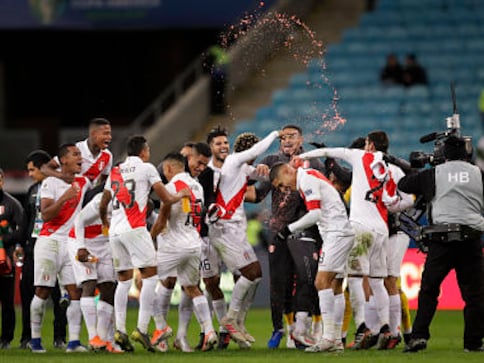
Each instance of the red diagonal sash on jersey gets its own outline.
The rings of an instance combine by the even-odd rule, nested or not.
[[[109,153],[105,151],[101,151],[101,154],[91,166],[83,175],[87,177],[91,182],[93,181],[99,176],[109,163],[111,157]]]
[[[247,183],[249,179],[247,176],[247,180],[244,185],[234,197],[226,203],[224,200],[222,195],[219,190],[216,197],[216,203],[223,207],[227,211],[220,219],[231,219],[233,215],[237,209],[242,203],[244,199],[247,188]]]
[[[197,229],[199,233],[201,229],[201,207],[200,203],[197,202],[197,199],[195,195],[189,187],[185,182],[181,180],[178,180],[174,182],[174,187],[175,185],[176,192],[178,192],[183,189],[188,188],[190,192],[191,211],[190,213],[191,219],[192,217],[193,224]]]
[[[77,183],[79,187],[79,191],[77,194],[76,198],[72,198],[66,201],[62,206],[57,216],[50,220],[44,223],[41,230],[39,235],[46,236],[50,235],[56,231],[62,226],[71,218],[77,207],[83,194],[83,189],[88,181],[83,177],[76,177],[73,183]]]
[[[140,211],[138,203],[134,199],[134,195],[127,188],[119,167],[114,167],[111,172],[111,187],[115,194],[114,196],[117,200],[123,207],[127,218],[129,223],[132,228],[142,227],[146,226],[146,216],[147,206],[142,210]]]
[[[303,192],[301,190],[300,194],[302,195],[306,205],[307,210],[320,209],[321,207],[321,202],[320,200],[306,201],[306,199],[304,196]],[[317,170],[311,169],[305,171],[307,174],[313,176],[330,184],[332,183],[322,174],[322,173]]]
[[[373,171],[371,167],[371,163],[373,162],[374,158],[374,154],[368,152],[363,155],[363,164],[367,179],[369,185],[373,200],[374,201],[378,211],[382,218],[387,224],[388,220],[388,212],[385,206],[382,201],[382,193],[383,189],[381,184],[374,176]]]

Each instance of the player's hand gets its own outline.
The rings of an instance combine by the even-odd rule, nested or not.
[[[77,183],[73,183],[73,185],[64,192],[63,197],[67,200],[77,198],[78,192],[79,194],[80,189],[79,185]]]
[[[14,263],[16,263],[20,260],[23,261],[24,255],[24,251],[23,247],[19,245],[20,246],[17,246],[13,252],[13,257]]]
[[[77,252],[77,260],[80,262],[88,262],[88,258],[90,254],[88,250],[85,248],[79,248]]]
[[[262,177],[266,177],[269,175],[270,169],[268,165],[262,164],[258,164],[256,167],[256,172],[258,176]]]
[[[180,198],[180,199],[184,197],[191,197],[191,192],[189,188],[187,187],[182,189],[176,194],[181,197]]]

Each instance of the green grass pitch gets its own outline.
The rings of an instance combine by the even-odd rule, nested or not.
[[[403,344],[399,345],[394,351],[380,351],[372,350],[355,352],[347,350],[343,354],[317,353],[311,354],[296,350],[285,349],[285,338],[281,343],[281,348],[274,350],[267,349],[266,344],[271,332],[270,313],[269,309],[253,309],[248,315],[247,328],[257,340],[250,350],[239,350],[233,342],[227,351],[219,351],[188,353],[182,353],[170,348],[168,353],[149,353],[143,350],[140,345],[135,345],[136,350],[133,354],[81,353],[68,354],[52,349],[52,310],[48,309],[44,320],[43,331],[43,337],[44,347],[49,351],[45,354],[33,354],[28,351],[18,349],[20,333],[20,312],[17,313],[17,319],[16,335],[11,348],[7,350],[0,351],[0,363],[47,362],[99,363],[122,362],[139,363],[164,362],[201,362],[214,363],[231,361],[235,363],[242,362],[284,363],[319,362],[323,361],[343,363],[348,362],[369,363],[390,362],[394,363],[407,362],[436,362],[440,363],[461,361],[462,362],[483,362],[484,353],[464,353],[462,346],[463,320],[461,311],[438,311],[435,317],[431,328],[432,338],[426,351],[409,354],[402,354]],[[192,345],[196,345],[198,338],[198,324],[192,319],[189,332],[189,340]],[[137,309],[129,309],[127,326],[130,331],[136,326]],[[169,323],[175,330],[177,323],[177,308],[171,308],[169,315]],[[81,341],[86,344],[87,340],[86,332],[83,327]],[[354,332],[354,327],[350,328],[351,339]]]

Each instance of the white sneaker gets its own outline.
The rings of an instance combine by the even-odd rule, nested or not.
[[[162,339],[159,343],[155,345],[155,348],[159,351],[163,353],[167,352],[169,350],[169,346],[168,341],[167,339]]]
[[[217,345],[218,341],[218,337],[214,330],[210,330],[210,331],[205,333],[204,335],[204,339],[201,351],[207,351],[211,350]]]
[[[313,339],[313,338],[308,335],[308,334],[304,332],[300,332],[294,331],[292,335],[292,338],[296,341],[308,347],[315,345],[316,343]]]
[[[344,345],[342,341],[343,340],[337,340],[334,342],[333,349],[332,348],[331,352],[340,353],[344,352]]]
[[[252,344],[253,343],[255,343],[256,339],[247,331],[244,325],[239,325],[240,327],[241,332],[244,336],[246,341],[247,341]]]
[[[173,347],[174,345],[175,349],[180,350],[183,352],[188,353],[194,352],[193,348],[191,348],[185,336],[180,338],[176,338],[173,344]]]
[[[334,351],[335,346],[334,342],[323,338],[323,339],[318,342],[318,343],[311,346],[305,349],[305,352],[313,352],[311,353],[318,352],[329,352]]]
[[[291,336],[292,335],[288,335],[286,339],[286,347],[289,349],[296,349],[296,347],[295,342]]]
[[[243,343],[247,341],[238,324],[236,320],[237,319],[233,319],[226,317],[224,317],[221,322],[221,323],[225,328],[228,332],[233,340],[238,343],[241,342]]]

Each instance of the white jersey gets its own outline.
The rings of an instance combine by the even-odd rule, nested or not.
[[[325,235],[330,232],[336,233],[339,235],[353,235],[353,230],[348,219],[346,209],[340,195],[328,179],[320,172],[314,169],[297,168],[297,188],[305,203],[308,213],[288,226],[292,233],[305,230],[316,223],[324,241]]]
[[[219,188],[217,194],[216,202],[224,208],[227,213],[220,219],[225,220],[239,221],[246,219],[243,203],[247,186],[248,179],[257,179],[256,168],[246,163],[250,161],[254,160],[268,149],[271,144],[279,135],[278,131],[274,131],[247,150],[241,152],[230,154],[226,159],[222,167]]]
[[[167,222],[167,232],[161,236],[162,244],[169,244],[176,249],[181,249],[184,247],[189,247],[200,246],[202,242],[199,231],[201,220],[201,214],[204,200],[203,189],[199,183],[186,172],[182,172],[174,176],[170,182],[166,184],[166,188],[170,193],[174,194],[183,189],[188,187],[190,191],[191,212],[187,214],[182,211],[182,201],[172,204],[169,218]]]
[[[394,213],[402,211],[409,208],[413,206],[414,202],[413,195],[405,193],[397,189],[398,182],[405,176],[405,174],[400,167],[390,163],[388,166],[392,177],[390,181],[386,182],[383,200],[388,209],[388,211]],[[390,196],[390,200],[385,200],[385,196]],[[394,199],[392,199],[392,194]]]
[[[383,185],[375,178],[371,165],[376,160],[383,160],[383,153],[379,152],[370,153],[359,149],[335,148],[321,148],[304,153],[300,155],[301,158],[324,157],[330,157],[342,159],[352,165],[352,175],[350,215],[349,219],[362,225],[366,226],[370,229],[383,234],[388,235],[388,214],[387,209],[382,200]]]
[[[113,210],[110,228],[110,235],[122,234],[138,227],[146,227],[146,216],[149,194],[152,186],[161,181],[159,174],[153,164],[147,162],[143,162],[138,156],[128,156],[125,161],[118,166],[113,168],[105,185],[105,189],[111,193]]]
[[[101,175],[108,175],[112,167],[113,159],[112,153],[107,149],[101,150],[95,157],[91,152],[88,146],[87,140],[77,142],[76,146],[80,149],[82,157],[81,174],[87,177],[94,185],[98,181]]]
[[[102,234],[102,223],[99,212],[99,207],[102,197],[102,193],[97,193],[89,203],[85,205],[75,218],[74,227],[70,232],[69,236],[75,239],[77,249],[86,248],[86,239],[93,241],[98,241],[104,243],[109,241],[109,237]],[[112,204],[109,204],[108,209],[108,215],[110,215],[112,211]]]
[[[48,177],[43,180],[40,191],[41,195],[41,199],[50,199],[57,201],[73,184],[79,188],[76,198],[73,198],[65,202],[62,206],[57,216],[44,223],[40,232],[39,236],[49,236],[55,239],[67,239],[69,232],[74,224],[74,220],[77,214],[81,209],[82,205],[82,201],[86,192],[92,185],[86,177],[75,177],[73,183],[69,184],[57,177]]]

